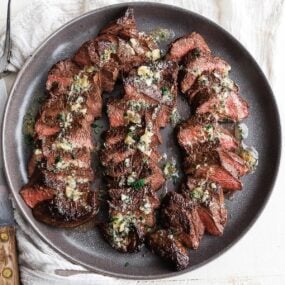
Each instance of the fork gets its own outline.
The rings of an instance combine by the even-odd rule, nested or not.
[[[8,74],[8,71],[6,69],[9,63],[11,52],[11,48],[10,29],[10,8],[11,0],[8,0],[7,18],[6,21],[6,30],[4,46],[3,53],[0,58],[0,79],[6,75]]]

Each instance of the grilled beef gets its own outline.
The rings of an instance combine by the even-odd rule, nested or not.
[[[30,208],[34,208],[38,203],[43,201],[52,199],[53,198],[55,194],[53,189],[41,186],[42,185],[25,185],[20,191],[20,193],[22,197],[26,203]]]
[[[207,44],[201,35],[195,32],[194,32],[189,35],[184,36],[177,39],[173,42],[170,45],[167,55],[167,59],[174,61],[178,61],[178,62],[182,60],[184,56],[195,49],[206,53],[210,53],[210,50]]]
[[[145,103],[149,104],[158,103],[172,107],[176,104],[177,90],[177,82],[178,66],[175,62],[161,60],[148,65],[143,65],[138,68],[131,71],[128,76],[124,81],[124,86],[125,94],[124,98],[127,100],[137,100],[137,99],[145,101]]]
[[[91,124],[95,118],[101,115],[102,104],[100,76],[95,68],[85,68],[81,69],[69,59],[58,63],[50,70],[46,86],[48,93],[48,98],[42,106],[35,125],[35,133],[34,137],[36,148],[29,164],[29,172],[30,180],[29,184],[23,187],[20,193],[28,205],[33,208],[33,214],[38,220],[51,225],[62,227],[72,227],[77,226],[93,218],[98,210],[98,204],[94,193],[91,188],[91,183],[94,177],[91,167],[91,152],[94,148],[91,135]]]
[[[100,34],[109,34],[122,37],[123,38],[129,38],[137,34],[136,22],[135,21],[134,15],[134,11],[132,8],[128,8],[122,17],[121,17],[107,25],[100,31]]]
[[[224,228],[227,218],[227,211],[224,204],[224,199],[223,190],[220,185],[214,182],[209,181],[202,179],[197,179],[188,177],[186,185],[182,189],[182,194],[186,199],[190,199],[192,202],[196,204],[198,214],[201,220],[205,227],[206,231],[210,234],[219,236],[223,234]]]
[[[239,143],[230,132],[219,125],[216,120],[215,117],[207,113],[202,115],[195,115],[189,120],[181,124],[178,128],[177,138],[180,145],[187,155],[184,158],[184,165],[185,173],[197,177],[206,178],[208,177],[212,180],[219,183],[224,188],[228,190],[240,190],[242,186],[239,177],[249,173],[249,168],[244,160],[238,155]]]
[[[211,73],[205,72],[200,76],[198,78],[194,84],[187,93],[188,98],[194,110],[197,114],[207,113],[211,113],[220,121],[229,120],[235,122],[242,120],[248,116],[248,103],[243,99],[239,95],[239,91],[238,87],[229,77],[224,75],[217,71]]]
[[[229,131],[218,124],[214,116],[209,113],[192,116],[188,121],[184,122],[178,126],[177,136],[178,142],[183,149],[188,153],[197,145],[209,142],[215,142],[224,149],[231,151],[237,150],[239,146],[239,143],[233,135]]]
[[[239,177],[243,176],[249,172],[249,169],[244,160],[239,156],[236,153],[225,150],[217,146],[217,143],[213,142],[211,143],[207,142],[207,143],[200,144],[193,148],[189,151],[187,156],[185,159],[185,165],[188,173],[195,172],[198,167],[205,165],[219,165],[230,173],[235,177]]]
[[[229,64],[220,58],[213,55],[207,52],[203,52],[197,49],[190,52],[185,59],[184,67],[183,76],[180,86],[182,92],[185,93],[189,90],[196,80],[202,73],[206,71],[211,72],[215,70],[223,74],[227,74],[229,72],[230,68]]]
[[[122,99],[112,99],[108,101],[107,110],[110,127],[103,135],[104,144],[98,156],[104,169],[104,178],[106,182],[109,211],[108,221],[100,226],[104,237],[112,247],[121,252],[138,252],[146,239],[147,247],[167,261],[178,270],[186,268],[190,262],[187,248],[197,249],[205,231],[212,235],[222,236],[227,218],[223,190],[242,190],[240,178],[256,166],[257,161],[234,135],[219,123],[226,121],[238,122],[247,117],[249,110],[247,102],[239,96],[239,88],[228,76],[230,65],[220,58],[213,55],[202,36],[195,32],[175,40],[170,46],[163,60],[157,45],[153,38],[137,30],[133,9],[128,8],[124,15],[103,28],[97,37],[88,41],[81,46],[72,58],[61,61],[51,68],[45,85],[49,96],[41,108],[35,124],[34,138],[36,147],[28,165],[29,183],[22,188],[20,193],[38,220],[50,225],[62,227],[75,227],[92,219],[98,211],[98,199],[91,186],[95,176],[91,166],[92,151],[95,149],[91,134],[91,124],[102,112],[102,91],[111,92],[120,77],[123,81],[124,94]],[[181,78],[180,88],[188,100],[195,115],[177,127],[178,142],[184,153],[183,168],[187,178],[179,193],[169,191],[163,199],[159,213],[160,227],[156,229],[156,209],[161,205],[156,193],[166,181],[158,164],[161,158],[157,148],[162,142],[160,130],[168,124],[176,109],[178,71]]]
[[[97,214],[98,210],[98,206],[95,192],[89,191],[84,190],[83,192],[79,191],[80,195],[79,200],[71,199],[67,197],[64,193],[58,193],[54,198],[50,200],[46,200],[39,203],[33,208],[33,216],[40,221],[53,226],[68,228],[78,226],[92,219]]]
[[[109,204],[109,212],[110,218],[108,222],[101,225],[104,238],[110,243],[110,245],[117,250],[123,252],[135,252],[140,250],[145,238],[146,233],[155,225],[155,215],[154,211],[159,205],[159,200],[156,195],[152,192],[151,188],[144,186],[138,189],[127,188],[109,189],[108,193],[110,197]]]
[[[96,38],[85,43],[82,46],[76,53],[73,58],[76,63],[82,67],[85,66],[95,66],[100,72],[102,84],[102,90],[108,92],[112,91],[117,80],[120,74],[126,74],[134,67],[147,62],[158,59],[160,56],[160,52],[156,44],[151,37],[137,30],[134,16],[133,9],[128,9],[124,15],[120,18],[101,30],[100,34]]]
[[[184,269],[188,267],[189,263],[189,254],[187,250],[175,236],[171,233],[166,230],[158,230],[150,234],[147,238],[147,245],[150,250],[154,253],[162,258],[172,266],[175,270],[179,271]]]
[[[122,187],[134,185],[139,182],[143,183],[145,185],[150,185],[152,190],[156,191],[159,190],[165,181],[164,177],[161,170],[152,159],[142,153],[137,151],[122,162],[118,164],[109,164],[105,171],[105,178],[109,187]]]
[[[226,169],[217,164],[212,164],[214,165],[200,165],[193,174],[191,171],[186,170],[185,172],[194,176],[194,177],[201,178],[206,178],[215,182],[219,183],[223,189],[233,191],[238,190],[242,190],[242,184],[239,178],[235,177],[229,173]]]
[[[125,94],[122,99],[109,100],[107,107],[108,116],[111,129],[104,133],[104,147],[100,153],[100,159],[101,163],[105,168],[105,178],[108,189],[117,188],[119,192],[124,196],[129,189],[136,189],[142,187],[148,187],[152,191],[156,191],[161,188],[165,180],[161,171],[157,164],[160,159],[160,155],[157,149],[158,144],[162,141],[158,130],[167,124],[172,111],[176,107],[177,87],[176,81],[178,70],[177,64],[169,61],[158,61],[140,66],[132,69],[123,81]],[[109,222],[102,225],[103,235],[113,247],[120,251],[130,252],[139,250],[144,240],[147,228],[146,224],[139,222],[133,218],[136,214],[136,208],[130,208],[128,212],[127,216],[120,213],[119,221],[123,223],[127,223],[127,234],[118,233],[117,224],[113,222],[114,216],[117,221],[117,213],[111,210],[109,214]],[[145,191],[137,190],[139,194],[142,200],[147,199],[147,194]],[[114,232],[119,238],[119,245],[114,244]],[[153,217],[155,208],[154,208],[149,211]],[[113,204],[112,199],[109,199],[110,209]]]
[[[173,192],[168,192],[163,199],[161,204],[160,211],[160,220],[164,228],[170,229],[174,234],[177,239],[186,246],[194,249],[198,249],[200,241],[203,236],[205,228],[198,214],[196,206],[191,201],[186,199],[180,194]]]

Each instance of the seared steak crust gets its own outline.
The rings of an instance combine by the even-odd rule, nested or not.
[[[147,245],[149,249],[171,265],[175,270],[179,271],[184,269],[188,267],[190,261],[189,254],[187,248],[183,246],[179,240],[177,240],[175,236],[170,232],[170,233],[166,230],[159,230],[150,234],[147,239]]]

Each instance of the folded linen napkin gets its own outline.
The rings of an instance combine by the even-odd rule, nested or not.
[[[253,0],[249,1],[221,0],[196,0],[190,1],[172,0],[170,1],[156,1],[180,6],[201,14],[217,22],[238,38],[256,58],[266,74],[270,79],[274,79],[274,70],[272,69],[273,51],[276,39],[276,31],[279,23],[284,2],[283,0],[267,0],[263,1]],[[107,5],[129,1],[101,0],[97,1],[79,0],[30,0],[28,5],[11,21],[12,31],[12,53],[11,62],[7,68],[11,71],[18,71],[28,57],[43,40],[58,28],[70,20],[86,12]],[[30,285],[39,284],[45,285],[56,284],[114,284],[138,283],[140,281],[127,281],[103,276],[92,273],[81,266],[73,264],[65,259],[43,242],[16,210],[15,216],[18,226],[17,234],[22,283]],[[3,34],[0,38],[0,51],[3,44]],[[156,284],[156,280],[148,283]],[[165,279],[164,284],[168,283]]]

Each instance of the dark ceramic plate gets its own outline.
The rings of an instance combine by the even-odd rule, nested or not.
[[[102,239],[96,228],[89,225],[72,230],[57,229],[49,227],[36,221],[19,195],[19,189],[27,180],[27,163],[29,155],[29,148],[24,142],[22,131],[23,120],[24,116],[37,97],[44,93],[44,86],[48,71],[54,63],[71,55],[78,49],[83,42],[95,36],[102,27],[123,13],[128,6],[134,7],[139,29],[143,31],[149,31],[160,27],[173,30],[176,37],[196,31],[202,34],[215,54],[222,57],[232,65],[231,77],[239,84],[242,96],[246,98],[250,105],[250,117],[246,120],[250,133],[247,143],[256,147],[260,155],[260,162],[257,171],[243,179],[244,190],[236,194],[234,200],[228,200],[227,205],[230,215],[223,237],[204,236],[199,250],[191,252],[191,266],[183,272],[190,271],[214,259],[233,245],[248,229],[259,215],[269,197],[277,173],[280,154],[280,126],[278,112],[271,89],[261,70],[255,61],[240,43],[224,30],[212,22],[192,12],[175,7],[160,4],[144,3],[132,3],[106,7],[86,14],[70,22],[52,35],[41,45],[26,63],[19,73],[11,93],[6,109],[3,128],[3,148],[6,172],[9,184],[18,206],[22,213],[40,236],[55,249],[69,259],[90,269],[103,274],[126,278],[147,279],[170,277],[179,274],[171,270],[165,263],[145,249],[141,252],[136,254],[121,254],[112,249]],[[166,143],[163,148],[169,152],[174,151],[176,146],[172,146],[171,129],[163,131]],[[185,114],[188,109],[187,104],[180,99],[180,111]],[[118,92],[119,86],[112,96]]]

